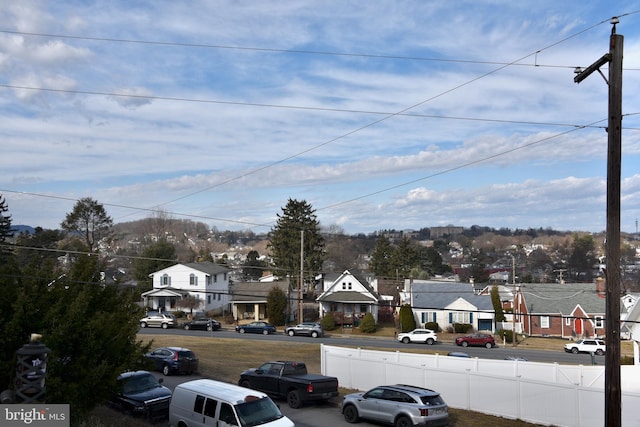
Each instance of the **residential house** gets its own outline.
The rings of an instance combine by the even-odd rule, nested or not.
[[[601,336],[605,335],[605,320],[606,301],[602,292],[598,292],[594,283],[528,283],[518,285],[518,297],[516,307],[516,316],[523,325],[523,331],[526,335],[535,336],[551,336],[574,339]]]
[[[331,313],[336,320],[336,324],[345,325],[357,325],[360,319],[367,313],[371,313],[377,323],[380,306],[384,307],[390,300],[382,298],[378,293],[374,282],[370,284],[367,280],[360,276],[346,270],[332,280],[330,276],[327,276],[322,279],[322,292],[316,299],[319,311],[319,317],[322,318],[326,314]]]
[[[283,291],[287,298],[290,302],[289,307],[290,313],[295,311],[295,307],[297,307],[297,300],[292,302],[289,286],[289,281],[270,281],[268,282],[235,282],[232,287],[231,309],[234,319],[238,322],[245,320],[255,321],[267,319],[267,304],[268,296],[272,289],[277,287]]]
[[[210,262],[196,262],[192,263],[177,264],[155,272],[149,275],[153,283],[153,289],[142,294],[144,305],[150,309],[162,311],[171,311],[184,310],[184,302],[187,297],[192,297],[199,301],[197,305],[189,310],[206,312],[217,311],[223,312],[228,306],[230,300],[229,293],[229,275],[230,269],[223,265]]]
[[[494,331],[495,319],[495,312],[490,295],[481,295],[476,292],[474,284],[470,283],[443,281],[405,279],[404,288],[400,295],[400,305],[410,304],[419,327],[423,327],[428,322],[437,322],[442,331],[452,328],[455,323],[471,324],[474,330]]]

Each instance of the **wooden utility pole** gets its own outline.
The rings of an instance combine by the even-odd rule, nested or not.
[[[301,239],[300,248],[300,274],[298,290],[298,323],[302,323],[304,321],[303,316],[303,290],[302,292],[303,284],[303,280],[304,274],[303,276],[304,256],[304,232],[305,231],[301,230],[300,235],[300,241]]]
[[[620,20],[616,16],[610,20],[613,25],[610,41],[610,51],[585,70],[576,70],[577,74],[573,81],[579,83],[596,70],[604,77],[599,68],[609,62],[609,78],[607,82],[609,88],[608,101],[608,119],[607,182],[607,219],[606,242],[606,320],[605,388],[605,427],[621,427],[621,389],[620,366],[620,299],[621,295],[620,276],[620,199],[621,177],[621,133],[622,111],[622,80],[623,36],[616,34],[616,25]]]

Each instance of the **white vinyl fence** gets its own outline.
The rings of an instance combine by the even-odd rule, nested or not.
[[[383,384],[410,384],[437,390],[450,407],[468,410],[545,425],[573,427],[601,427],[604,423],[604,366],[564,365],[533,362],[451,357],[450,356],[378,351],[321,345],[321,366],[323,374],[337,377],[342,388],[365,390]],[[640,426],[640,367],[624,365],[621,369],[622,409],[623,426]]]

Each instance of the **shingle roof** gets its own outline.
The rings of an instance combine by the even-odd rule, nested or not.
[[[414,280],[411,286],[412,304],[412,308],[426,308],[443,309],[447,307],[457,300],[461,298],[473,305],[479,310],[484,310],[493,311],[494,309],[490,296],[486,295],[479,295],[475,294],[473,285],[468,283],[454,282],[443,282]]]
[[[231,271],[229,268],[221,264],[217,264],[209,261],[201,262],[184,263],[183,265],[197,270],[209,274],[214,274],[223,273]]]
[[[532,283],[530,284],[521,284],[520,287],[527,307],[530,313],[560,313],[564,315],[570,315],[578,304],[586,313],[593,314],[605,314],[606,300],[598,295],[596,288],[594,283],[567,283],[563,284],[555,283]]]
[[[269,293],[274,287],[278,287],[286,294],[288,293],[289,285],[289,281],[275,281],[273,282],[234,282],[232,289],[232,300],[234,303],[243,302],[262,302],[266,303]]]

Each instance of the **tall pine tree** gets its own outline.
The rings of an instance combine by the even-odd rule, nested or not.
[[[289,275],[292,284],[298,284],[300,275],[301,241],[303,242],[303,272],[305,276],[311,278],[321,271],[325,255],[324,244],[324,239],[320,232],[320,226],[312,206],[304,200],[289,199],[287,204],[282,210],[282,214],[277,215],[278,219],[276,224],[269,233],[269,247],[271,251],[274,265],[278,275]]]

